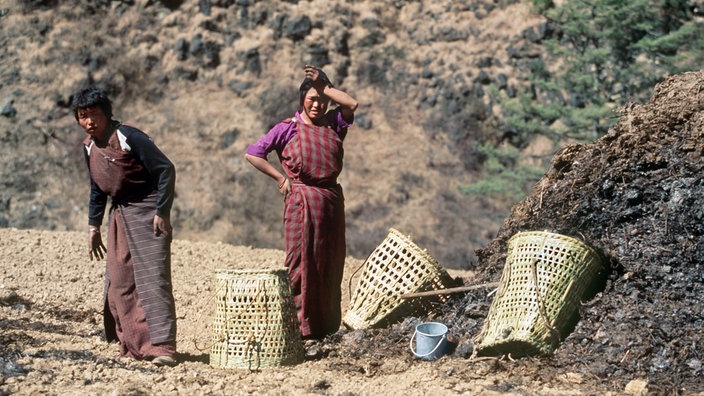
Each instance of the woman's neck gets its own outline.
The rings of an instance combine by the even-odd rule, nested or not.
[[[315,125],[315,122],[304,112],[306,111],[301,111],[299,112],[301,120],[303,120],[304,123],[310,125]]]
[[[112,122],[109,122],[104,131],[101,135],[100,137],[94,137],[93,139],[99,146],[103,146],[107,144],[107,143],[119,124],[119,123],[115,121],[110,121]]]

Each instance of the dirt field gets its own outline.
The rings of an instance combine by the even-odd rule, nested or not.
[[[246,369],[223,369],[210,367],[208,346],[214,309],[214,277],[221,269],[274,267],[284,258],[281,251],[175,240],[173,247],[173,271],[178,321],[179,366],[172,368],[157,368],[151,364],[117,357],[118,346],[103,341],[101,308],[104,263],[88,260],[85,233],[0,229],[1,275],[0,291],[0,393],[29,395],[44,394],[180,394],[184,395],[219,394],[327,394],[331,395],[422,394],[603,394],[603,387],[593,386],[580,374],[567,372],[554,376],[542,377],[532,372],[522,373],[509,363],[494,359],[475,361],[448,355],[435,362],[417,360],[407,347],[414,330],[410,322],[396,328],[404,338],[388,339],[380,331],[352,332],[344,330],[332,340],[314,347],[324,352],[324,356],[291,367],[250,371]],[[361,336],[379,340],[378,349],[359,353],[356,339]],[[348,259],[346,284],[356,268],[363,264],[360,259]],[[452,271],[452,275],[472,280],[472,273]],[[350,293],[343,287],[344,305]]]

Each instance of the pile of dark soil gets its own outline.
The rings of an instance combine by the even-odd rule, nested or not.
[[[704,164],[701,160],[704,150],[704,72],[679,74],[658,85],[648,103],[623,109],[618,124],[604,137],[590,145],[566,147],[554,157],[551,169],[536,187],[534,193],[515,207],[490,247],[479,252],[487,277],[494,277],[505,261],[507,240],[517,232],[528,230],[549,230],[582,239],[602,253],[610,264],[611,271],[603,291],[582,307],[580,324],[553,357],[550,364],[593,375],[605,381],[643,377],[665,389],[701,389],[704,383],[701,378],[704,355],[702,329],[704,325],[704,239]]]
[[[632,105],[622,110],[620,121],[607,135],[591,144],[566,147],[554,156],[552,166],[531,195],[515,206],[491,245],[479,251],[479,282],[498,281],[504,264],[508,240],[519,231],[545,230],[575,237],[588,243],[602,254],[607,265],[600,288],[580,309],[581,320],[552,356],[517,360],[497,360],[491,368],[533,372],[539,377],[568,373],[579,381],[595,381],[619,391],[635,380],[646,383],[649,391],[675,393],[704,390],[702,377],[704,310],[704,240],[704,165],[701,160],[704,150],[704,71],[673,76],[657,86],[650,101],[643,105]],[[468,357],[473,350],[472,338],[477,335],[491,303],[486,291],[477,290],[457,297],[426,319],[442,321],[450,326],[450,332],[458,337],[453,357]],[[376,330],[368,349],[379,347],[380,337],[395,342],[396,348],[408,348],[407,335],[415,319],[382,330]],[[510,389],[513,385],[510,378],[503,386]],[[471,360],[469,364],[487,364]]]

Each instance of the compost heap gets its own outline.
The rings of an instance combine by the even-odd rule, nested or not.
[[[704,165],[701,160],[704,150],[704,72],[679,74],[656,86],[650,101],[644,105],[631,105],[622,110],[619,122],[606,136],[590,145],[566,147],[554,157],[551,169],[537,185],[532,195],[516,206],[489,248],[479,251],[487,276],[493,276],[502,266],[506,257],[505,247],[509,238],[519,231],[547,230],[573,236],[585,241],[602,253],[610,263],[611,271],[603,291],[583,306],[579,325],[553,358],[558,365],[576,365],[579,369],[601,378],[620,377],[646,377],[653,383],[669,388],[701,388],[704,315],[703,271],[704,267]]]
[[[607,135],[591,144],[567,146],[554,156],[551,168],[536,186],[532,194],[515,206],[491,245],[479,251],[479,283],[498,281],[505,261],[507,241],[519,231],[544,230],[571,236],[586,242],[602,254],[607,267],[599,289],[580,308],[580,320],[573,331],[550,357],[498,361],[494,369],[533,370],[540,377],[573,372],[621,391],[632,380],[646,381],[649,391],[704,390],[702,378],[704,310],[703,266],[704,200],[704,165],[701,160],[704,150],[704,72],[692,72],[675,76],[656,86],[650,102],[642,105],[630,105],[621,110],[620,120]],[[366,346],[378,349],[381,342],[396,343],[399,348],[407,348],[407,329],[419,321],[433,320],[446,323],[457,340],[451,357],[471,357],[474,337],[479,333],[492,299],[487,289],[459,294],[427,318],[408,318],[370,338],[354,337],[358,351]]]

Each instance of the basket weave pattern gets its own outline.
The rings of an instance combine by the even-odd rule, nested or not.
[[[365,261],[362,273],[350,302],[350,306],[342,321],[348,328],[357,329],[379,327],[395,322],[408,315],[421,314],[430,310],[434,301],[445,300],[447,297],[406,299],[401,298],[401,294],[423,291],[443,289],[452,285],[452,279],[433,257],[413,243],[410,238],[391,228],[387,237],[370,255]]]
[[[256,369],[297,364],[303,361],[304,351],[299,329],[295,306],[290,291],[290,285],[286,270],[228,270],[216,274],[216,304],[212,332],[212,342],[210,354],[210,365],[214,367]]]
[[[476,340],[477,355],[503,355],[510,354],[514,357],[550,354],[567,334],[576,314],[583,295],[602,267],[599,255],[591,248],[577,239],[554,233],[533,231],[518,233],[509,240],[506,263],[502,273],[499,289],[490,308],[483,328]]]

